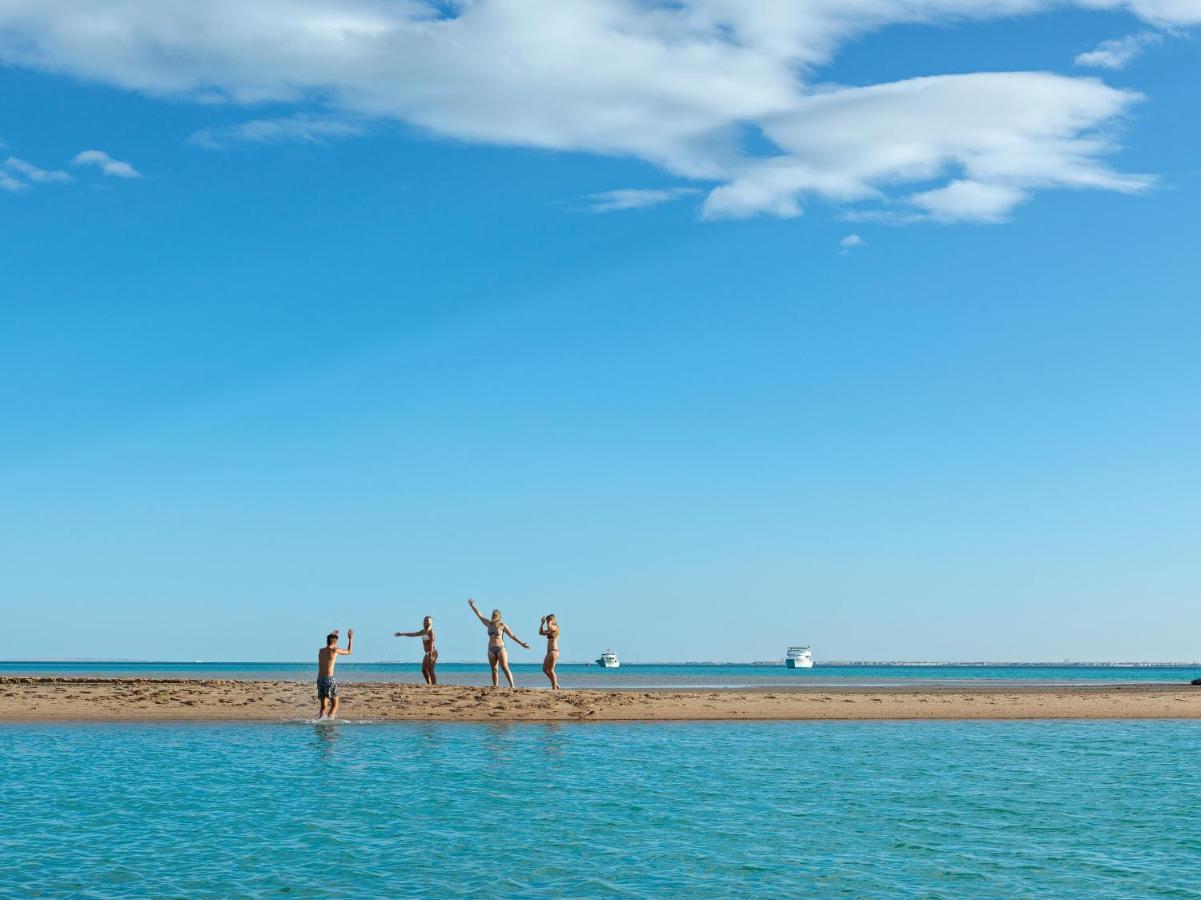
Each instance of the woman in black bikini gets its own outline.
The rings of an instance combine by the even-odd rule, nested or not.
[[[543,664],[543,671],[550,681],[553,690],[558,690],[559,686],[555,669],[559,655],[558,642],[560,631],[555,615],[550,614],[542,618],[538,634],[547,638],[547,650]]]
[[[435,645],[435,636],[432,624],[432,617],[426,616],[423,621],[422,630],[413,632],[396,632],[395,637],[422,637],[425,655],[422,664],[422,674],[427,684],[433,685],[437,684],[435,668],[438,655]]]
[[[484,617],[476,607],[474,600],[469,598],[467,602],[475,614],[488,630],[489,640],[487,654],[490,667],[493,687],[498,687],[498,667],[503,670],[510,688],[516,687],[509,667],[504,638],[506,634],[523,647],[529,650],[529,645],[516,636],[503,621],[500,610],[493,609],[491,619]]]

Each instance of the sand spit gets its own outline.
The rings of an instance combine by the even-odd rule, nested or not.
[[[506,689],[385,683],[342,683],[340,717],[357,720],[406,721],[578,721],[996,719],[1116,719],[1201,718],[1201,689],[1187,685],[1011,686],[860,688],[804,688],[745,690],[663,690],[649,691]],[[311,718],[317,710],[313,685],[308,682],[121,678],[0,677],[0,721],[275,721]]]

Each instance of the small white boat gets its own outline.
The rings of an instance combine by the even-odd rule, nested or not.
[[[795,646],[788,648],[785,660],[785,666],[790,669],[806,668],[812,668],[814,664],[811,649],[807,646]]]
[[[620,662],[615,652],[611,650],[605,650],[596,661],[597,665],[603,668],[616,668],[620,667]]]

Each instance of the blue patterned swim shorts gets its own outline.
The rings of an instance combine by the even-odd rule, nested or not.
[[[332,676],[319,675],[317,679],[317,696],[318,700],[333,699],[338,696],[338,690],[335,678]]]

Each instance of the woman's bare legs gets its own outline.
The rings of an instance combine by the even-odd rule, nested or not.
[[[559,689],[555,668],[558,656],[558,651],[551,651],[546,654],[543,665],[543,673],[547,676],[551,683],[552,689]]]
[[[432,654],[427,653],[423,659],[422,670],[422,674],[427,684],[434,685],[437,683],[435,670],[436,658],[436,653]]]
[[[498,687],[499,682],[498,677],[498,663],[499,661],[497,655],[490,652],[488,654],[488,659],[491,670],[492,687]]]
[[[502,647],[500,654],[500,665],[504,673],[510,689],[515,687],[514,680],[508,664],[507,650]],[[494,666],[493,673],[495,684],[496,671]]]

